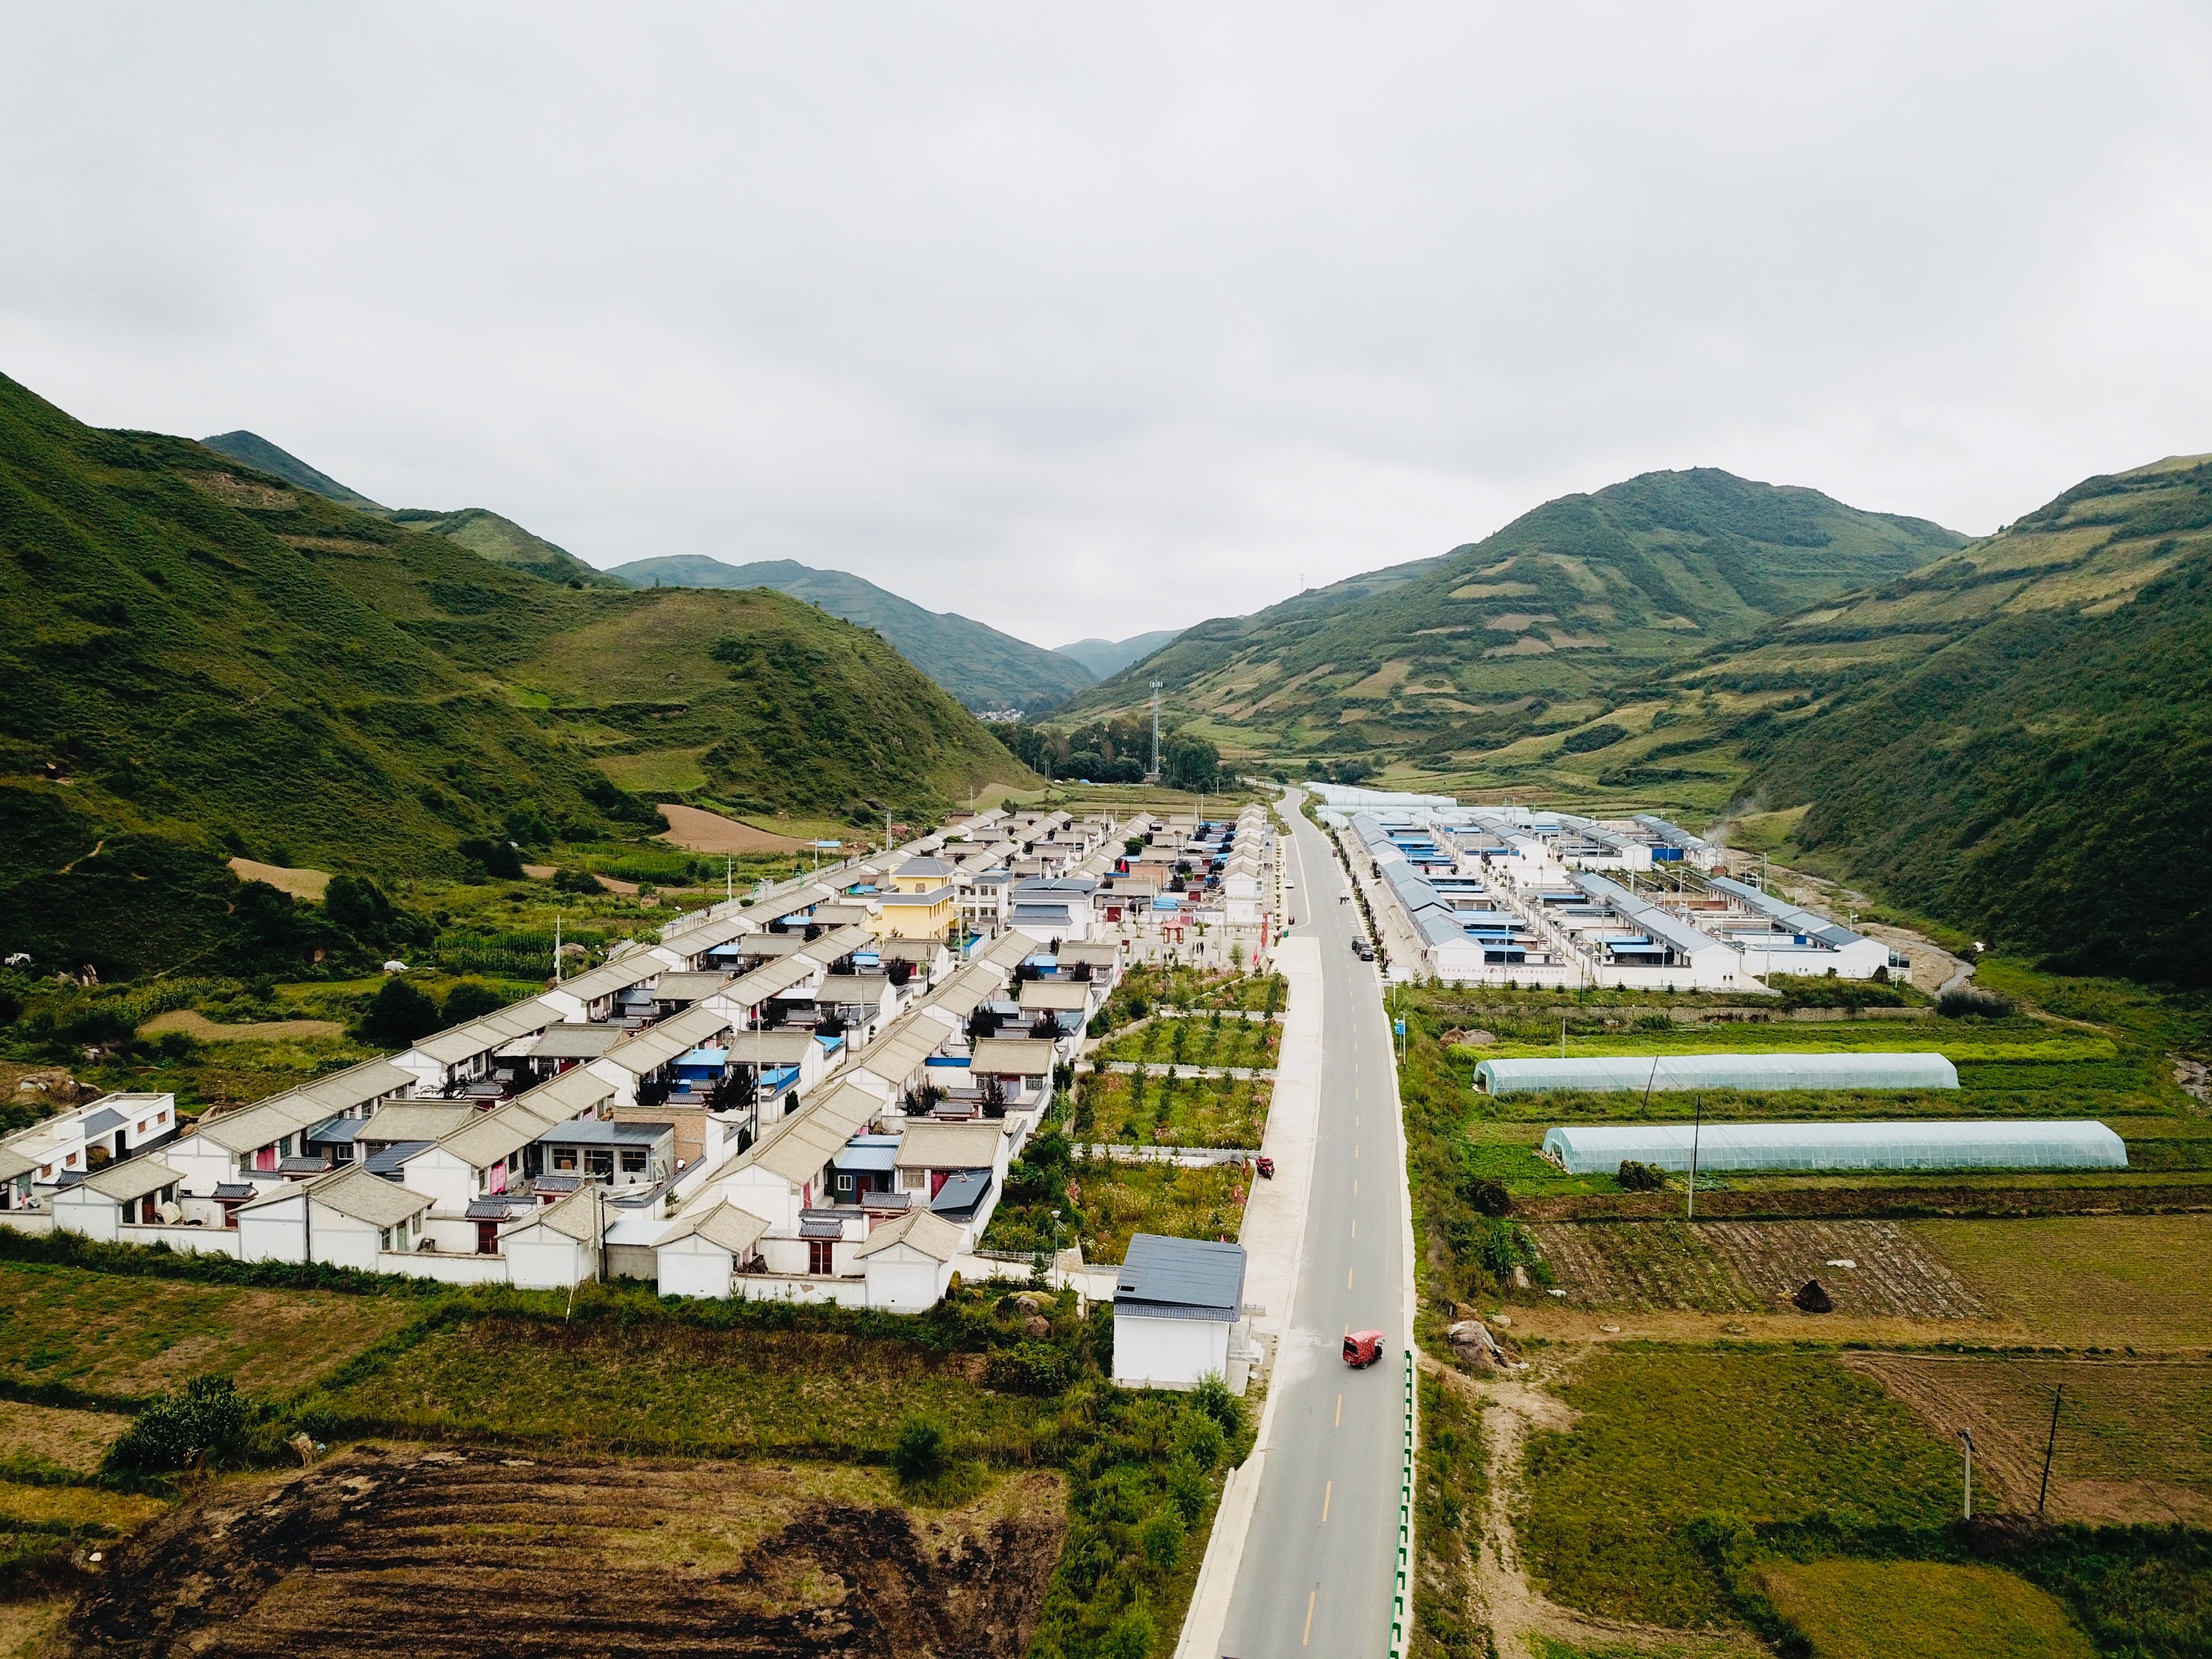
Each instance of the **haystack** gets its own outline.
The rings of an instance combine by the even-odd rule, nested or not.
[[[1790,1299],[1802,1312],[1824,1314],[1832,1311],[1834,1304],[1829,1294],[1817,1279],[1808,1279]]]

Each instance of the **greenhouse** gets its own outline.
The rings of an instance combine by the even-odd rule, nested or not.
[[[2099,1121],[1886,1121],[1825,1123],[1723,1123],[1553,1127],[1543,1140],[1542,1154],[1571,1174],[1611,1174],[1631,1160],[1666,1170],[1688,1171],[1694,1142],[1698,1171],[2031,1169],[2124,1169],[2128,1164],[2120,1136]]]
[[[1817,1053],[1724,1054],[1666,1055],[1485,1060],[1475,1069],[1476,1085],[1492,1094],[1553,1091],[1734,1091],[1957,1089],[1960,1082],[1951,1061],[1934,1053]]]

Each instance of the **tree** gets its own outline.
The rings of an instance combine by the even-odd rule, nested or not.
[[[458,1025],[482,1018],[507,1006],[507,1000],[491,987],[479,981],[462,981],[448,992],[444,1000],[441,1018],[446,1026]],[[387,981],[386,988],[404,981]]]
[[[902,1480],[910,1483],[929,1480],[944,1472],[947,1461],[945,1438],[943,1430],[933,1420],[911,1417],[903,1423],[891,1453],[892,1467]]]
[[[462,840],[457,848],[462,856],[479,866],[485,875],[494,879],[522,879],[525,874],[518,850],[508,841],[477,837]]]
[[[427,994],[402,977],[388,977],[372,999],[355,1033],[364,1042],[391,1050],[410,1048],[417,1039],[441,1028],[442,1021],[438,1007]]]

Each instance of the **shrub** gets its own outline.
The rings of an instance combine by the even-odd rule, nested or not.
[[[453,986],[444,999],[441,1017],[444,1025],[452,1026],[480,1018],[507,1006],[507,999],[492,987],[478,981],[465,981]],[[387,985],[401,981],[387,981]]]
[[[994,1351],[988,1356],[986,1365],[986,1386],[1000,1392],[1039,1395],[1057,1395],[1066,1388],[1069,1380],[1069,1358],[1060,1349],[1042,1342],[1027,1341]]]
[[[525,876],[518,850],[507,841],[477,837],[462,840],[457,847],[462,856],[479,866],[486,875],[495,878],[520,880]]]
[[[1511,1206],[1510,1194],[1505,1183],[1492,1177],[1469,1175],[1460,1182],[1459,1195],[1462,1201],[1477,1214],[1487,1217],[1503,1217],[1510,1212]]]
[[[1560,743],[1559,752],[1565,754],[1580,754],[1604,749],[1620,742],[1630,735],[1626,728],[1615,724],[1604,723],[1569,733]]]
[[[388,977],[372,999],[355,1033],[361,1042],[394,1050],[407,1048],[420,1037],[440,1029],[443,1022],[437,1006],[425,992],[403,978]]]
[[[1192,1403],[1217,1425],[1224,1438],[1235,1438],[1242,1431],[1245,1415],[1242,1399],[1231,1392],[1220,1373],[1210,1372],[1202,1376],[1191,1395]]]
[[[184,1468],[197,1457],[214,1455],[236,1446],[250,1416],[249,1403],[228,1377],[202,1376],[191,1380],[179,1392],[159,1398],[143,1411],[106,1452],[104,1467],[110,1473],[158,1474]]]
[[[1164,1508],[1149,1517],[1139,1529],[1139,1543],[1149,1564],[1159,1572],[1171,1572],[1181,1560],[1185,1535],[1185,1525],[1175,1508]]]
[[[588,870],[562,868],[556,871],[551,882],[556,890],[566,893],[587,895],[599,893],[602,890],[597,879]]]
[[[932,1480],[943,1473],[948,1462],[945,1432],[937,1424],[926,1419],[910,1417],[903,1423],[891,1453],[892,1467],[902,1480],[912,1484]]]
[[[1623,1160],[1619,1166],[1616,1178],[1623,1190],[1633,1192],[1659,1191],[1665,1185],[1662,1171],[1651,1165],[1633,1160]]]
[[[1170,1468],[1168,1479],[1169,1498],[1186,1524],[1195,1524],[1203,1514],[1211,1495],[1211,1487],[1205,1473],[1189,1456],[1176,1458]]]
[[[1176,1442],[1178,1451],[1201,1473],[1212,1470],[1221,1456],[1226,1443],[1219,1425],[1211,1417],[1201,1411],[1184,1413],[1177,1429]]]
[[[1936,1006],[1939,1017],[1948,1018],[2000,1018],[2011,1015],[2014,1006],[2009,999],[1998,993],[1968,984],[1946,990],[1938,996]]]

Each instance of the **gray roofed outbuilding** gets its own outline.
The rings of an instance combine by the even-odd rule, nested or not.
[[[1241,1314],[1247,1255],[1240,1244],[1138,1233],[1132,1237],[1116,1280],[1114,1304],[1116,1311],[1145,1317],[1235,1321]]]

